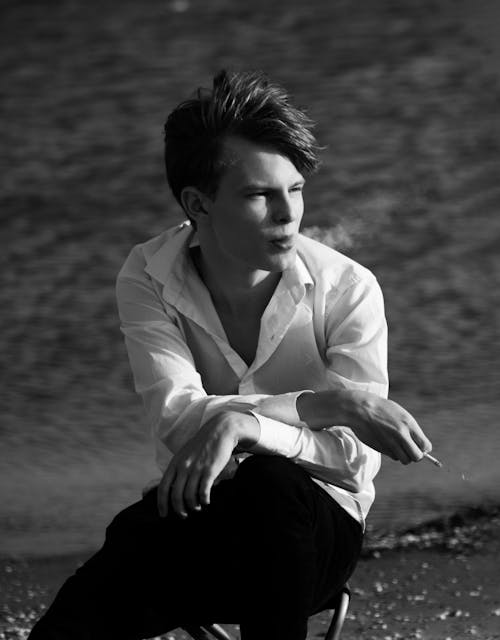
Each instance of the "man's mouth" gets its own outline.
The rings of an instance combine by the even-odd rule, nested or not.
[[[291,236],[282,236],[274,238],[269,241],[272,246],[279,251],[289,251],[294,248],[295,241],[294,236],[290,235]]]

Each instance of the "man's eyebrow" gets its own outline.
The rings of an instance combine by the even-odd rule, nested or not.
[[[249,190],[268,189],[270,188],[268,184],[264,183],[260,183],[254,182],[256,183],[246,183],[241,186],[242,190]]]
[[[274,190],[277,188],[265,183],[260,183],[256,182],[254,183],[248,183],[244,184],[241,188],[243,190]],[[300,178],[291,184],[289,188],[292,188],[298,186],[303,186],[306,182],[304,178]]]

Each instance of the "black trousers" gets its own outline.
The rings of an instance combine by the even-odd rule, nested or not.
[[[172,513],[165,519],[159,518],[156,506],[156,491],[151,491],[139,502],[120,512],[107,529],[104,546],[66,581],[53,603],[32,631],[29,640],[137,640],[162,634],[187,623],[239,622],[242,640],[302,640],[306,638],[308,617],[322,609],[350,576],[358,559],[362,540],[361,527],[296,464],[282,457],[254,455],[243,461],[233,479],[220,482],[213,490],[211,505],[183,519]]]

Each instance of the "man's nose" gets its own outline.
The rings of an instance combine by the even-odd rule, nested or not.
[[[273,221],[277,224],[286,224],[296,219],[299,214],[298,207],[298,203],[293,201],[288,194],[287,194],[275,199],[272,213]]]

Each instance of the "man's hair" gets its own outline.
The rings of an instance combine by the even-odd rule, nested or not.
[[[313,123],[305,113],[290,104],[289,97],[283,88],[270,82],[262,72],[229,72],[223,69],[214,77],[212,90],[198,89],[194,97],[182,103],[172,111],[165,124],[165,160],[167,179],[174,196],[181,205],[181,192],[187,186],[193,186],[209,196],[216,194],[220,179],[227,164],[223,144],[227,137],[236,136],[275,150],[289,159],[299,172],[307,175],[315,171],[319,164],[318,153],[320,149],[312,132]]]

